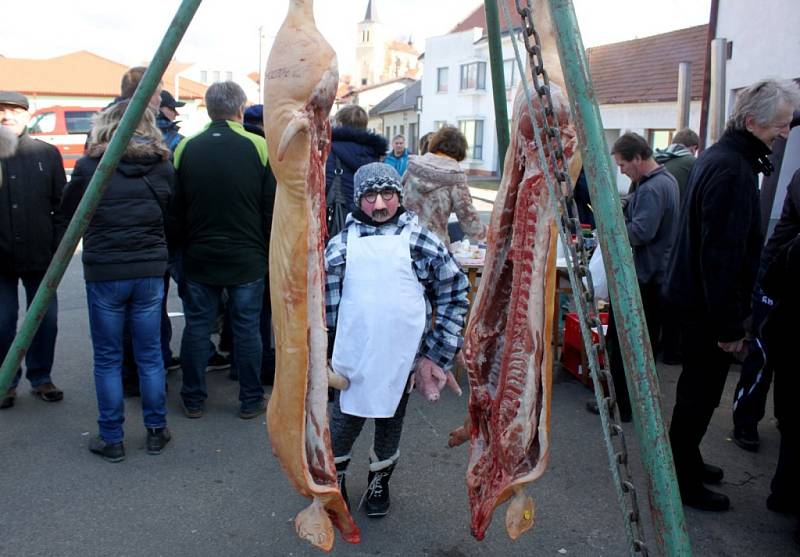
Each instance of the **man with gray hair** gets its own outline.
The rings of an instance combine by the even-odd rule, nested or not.
[[[15,336],[19,309],[18,286],[22,282],[29,305],[34,296],[66,227],[66,223],[60,210],[60,202],[66,179],[61,155],[55,147],[29,136],[26,129],[30,118],[28,97],[20,93],[11,91],[0,91],[0,211],[0,322],[0,361],[5,358]],[[57,332],[57,301],[55,297],[42,318],[41,324],[25,357],[26,377],[30,382],[33,395],[47,402],[57,402],[63,399],[63,392],[52,383],[51,376]],[[22,370],[18,370],[6,392],[0,394],[0,409],[8,409],[15,405]]]
[[[722,469],[704,463],[699,447],[714,411],[720,401],[732,355],[742,354],[745,343],[745,321],[751,313],[750,298],[758,269],[762,240],[758,185],[758,173],[769,175],[773,169],[768,157],[773,140],[788,134],[793,111],[800,103],[800,91],[795,83],[763,79],[739,93],[725,132],[718,142],[700,155],[689,176],[676,239],[667,270],[665,285],[666,302],[680,314],[683,337],[683,368],[677,385],[676,398],[670,429],[670,437],[683,504],[707,511],[723,511],[729,508],[728,496],[707,489],[704,484],[721,482],[723,475]]]
[[[246,96],[240,86],[232,82],[220,82],[209,87],[205,99],[211,122],[204,131],[181,142],[175,150],[176,189],[172,214],[177,231],[176,246],[183,250],[185,324],[180,355],[183,380],[181,394],[185,415],[191,419],[203,416],[207,394],[205,374],[209,356],[209,336],[218,311],[223,290],[228,292],[228,313],[233,334],[233,366],[238,371],[240,411],[241,419],[254,418],[264,413],[263,387],[260,380],[262,349],[260,334],[260,316],[267,269],[267,257],[274,199],[274,182],[269,181],[267,169],[267,147],[264,138],[245,131],[243,124]]]

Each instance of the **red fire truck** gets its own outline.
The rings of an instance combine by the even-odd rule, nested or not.
[[[71,173],[77,161],[83,154],[87,136],[92,126],[92,116],[102,109],[98,107],[51,106],[35,111],[29,124],[29,132],[31,136],[56,146],[61,153],[67,173]]]

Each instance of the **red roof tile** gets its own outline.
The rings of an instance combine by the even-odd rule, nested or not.
[[[708,25],[701,25],[653,36],[586,49],[595,93],[599,104],[612,104],[646,102],[668,102],[677,100],[678,66],[680,62],[692,62],[691,92],[693,100],[701,98],[706,56]]]
[[[463,20],[452,29],[449,33],[455,33],[465,31],[477,27],[483,29],[485,35],[487,27],[483,1],[479,6]],[[521,22],[516,7],[516,0],[506,0],[512,20],[513,27],[521,27]],[[498,9],[501,33],[507,31],[507,25],[502,6],[498,1]]]
[[[99,97],[114,97],[119,95],[121,77],[129,67],[86,51],[79,51],[48,59],[28,59],[0,57],[0,90],[11,90],[30,95],[53,95]],[[179,79],[180,99],[203,99],[207,86],[195,81],[183,77]],[[184,63],[172,62],[163,76],[165,86],[173,93],[174,74],[190,66]]]
[[[692,62],[691,90],[693,99],[701,98],[706,56],[708,25],[701,25],[652,36],[586,49],[596,97],[599,104],[613,104],[647,102],[669,102],[677,99],[678,64],[685,61]],[[486,18],[483,3],[451,30],[451,34],[479,27],[486,31]],[[514,25],[519,26],[515,0],[506,0]],[[499,5],[501,33],[507,28],[502,9]]]

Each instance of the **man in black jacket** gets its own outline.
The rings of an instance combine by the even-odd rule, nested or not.
[[[66,179],[61,155],[55,147],[30,137],[25,128],[30,118],[28,98],[17,92],[0,92],[0,124],[19,138],[13,155],[0,160],[0,262],[0,361],[5,357],[15,336],[18,312],[18,283],[22,281],[29,305],[41,281],[64,231],[66,224],[59,210],[62,192]],[[33,388],[32,393],[48,403],[62,400],[64,393],[52,383],[51,376],[57,330],[57,301],[55,296],[25,357],[26,375]],[[0,400],[0,409],[10,408],[15,404],[17,386],[21,377],[20,369]]]
[[[725,132],[718,142],[700,156],[691,171],[678,229],[678,234],[666,274],[665,293],[667,303],[681,314],[684,342],[683,369],[678,382],[670,432],[670,437],[683,504],[708,511],[723,511],[729,508],[728,496],[707,489],[703,484],[722,481],[722,469],[704,464],[699,446],[724,389],[731,355],[741,353],[745,339],[745,321],[750,313],[750,299],[757,272],[762,242],[758,186],[758,173],[770,174],[772,168],[767,157],[774,139],[787,135],[793,109],[800,104],[800,92],[794,83],[762,80],[739,93]]]
[[[260,379],[262,348],[259,330],[267,263],[268,246],[275,186],[269,183],[267,168],[267,147],[264,138],[245,131],[242,124],[246,97],[240,86],[232,82],[214,83],[206,92],[206,103],[211,122],[204,131],[181,142],[175,151],[174,162],[177,174],[173,214],[178,223],[186,283],[184,303],[186,321],[181,348],[181,366],[183,373],[182,398],[186,417],[198,418],[203,415],[207,390],[204,376],[209,355],[208,341],[212,323],[216,318],[223,289],[227,291],[229,316],[233,333],[233,367],[237,370],[240,384],[240,418],[247,419],[262,415],[265,407]]]

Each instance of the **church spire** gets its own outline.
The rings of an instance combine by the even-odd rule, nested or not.
[[[368,3],[364,20],[366,22],[377,21],[377,11],[373,4],[373,0],[368,0]]]

